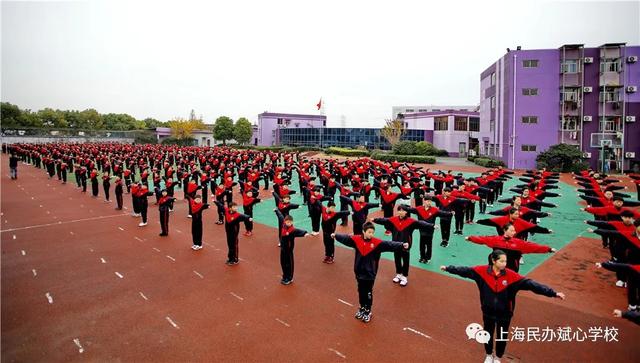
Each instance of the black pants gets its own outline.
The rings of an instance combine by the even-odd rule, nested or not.
[[[92,182],[92,195],[95,197],[99,196],[98,195],[99,186],[97,180],[96,182]]]
[[[142,221],[143,223],[147,223],[147,222],[148,202],[144,201],[143,201],[140,206],[140,212],[142,216]]]
[[[323,241],[325,249],[325,256],[328,257],[334,257],[335,247],[335,243],[333,238],[331,238],[331,233],[325,233],[324,230],[322,234],[323,238]]]
[[[640,282],[638,278],[634,276],[628,276],[627,285],[628,300],[628,304],[634,306],[640,306]]]
[[[67,181],[67,174],[66,169],[61,171],[62,177],[63,184],[64,183],[68,182]]]
[[[253,222],[248,219],[244,221],[245,228],[247,232],[252,232],[253,228]],[[253,218],[253,212],[252,207],[245,207],[244,210],[244,214],[248,215],[251,218]]]
[[[117,207],[120,211],[123,207],[123,196],[122,192],[118,193],[117,191],[116,193],[116,197]]]
[[[110,195],[109,193],[110,189],[110,184],[108,183],[103,183],[103,189],[105,194],[105,198],[108,202]]]
[[[460,233],[463,229],[464,225],[464,210],[460,208],[459,208],[454,211],[455,223],[455,230],[456,232],[460,231]]]
[[[228,250],[228,261],[238,261],[239,250],[238,246],[238,242],[239,224],[231,225],[225,224],[226,235]]]
[[[498,319],[483,315],[483,327],[485,331],[489,332],[490,336],[490,341],[485,344],[485,352],[489,355],[493,353],[493,348],[494,336],[498,337],[498,339],[503,341],[496,341],[496,357],[501,358],[505,351],[507,343],[510,320],[510,318]]]
[[[355,235],[361,235],[363,232],[362,227],[365,222],[357,220],[354,219],[353,221],[353,225],[352,227],[354,236]]]
[[[403,250],[398,251],[394,251],[394,259],[396,271],[396,274],[401,274],[406,277],[408,276],[409,268],[410,254],[409,250]]]
[[[87,182],[86,177],[81,177],[81,182],[83,190],[83,192],[86,192],[87,184]]]
[[[475,214],[475,203],[471,202],[469,203],[468,203],[465,209],[465,218],[467,222],[470,222],[474,220]]]
[[[202,219],[200,218],[192,218],[192,228],[191,228],[193,243],[194,245],[201,246],[202,244],[202,238],[203,230]],[[167,214],[167,226],[168,224],[168,212],[166,212]]]
[[[361,307],[367,310],[371,310],[373,301],[373,287],[375,280],[370,280],[360,279],[356,278],[358,287],[359,301],[360,307]]]
[[[283,280],[292,280],[294,272],[294,256],[293,252],[294,252],[295,243],[293,241],[289,244],[285,242],[281,242],[280,258],[280,262],[283,274],[282,276]]]
[[[420,231],[420,241],[419,245],[420,249],[420,255],[421,259],[431,260],[432,256],[432,250],[433,232],[424,232]]]
[[[316,232],[316,233],[320,231],[321,212],[314,209],[311,210],[312,232]]]
[[[349,207],[347,203],[341,202],[340,209],[340,211],[348,211],[349,209]],[[341,218],[341,225],[343,226],[347,226],[348,222],[348,216],[345,216]]]
[[[169,214],[169,210],[167,206],[166,208],[160,209],[159,213],[160,217],[161,233],[164,235],[168,235]]]
[[[479,210],[481,214],[485,214],[487,205],[485,197],[483,196],[479,203]]]
[[[449,218],[443,217],[445,218],[440,218],[440,222],[442,241],[444,242],[448,242],[450,237],[450,232],[451,220],[450,216]]]

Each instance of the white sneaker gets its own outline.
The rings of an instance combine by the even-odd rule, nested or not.
[[[198,245],[200,246],[196,245],[197,248],[195,249],[200,250],[204,247],[202,245]]]
[[[320,233],[318,232],[312,232],[311,235],[316,236]]]
[[[493,359],[493,363],[498,363],[502,362],[500,360],[500,358],[496,357]]]
[[[407,285],[408,283],[408,281],[407,277],[406,277],[402,275],[401,278],[399,285],[403,287]]]
[[[485,363],[492,363],[494,362],[493,357],[492,355],[486,355],[484,362]]]
[[[147,225],[147,223],[142,222],[137,226],[142,227]]]
[[[192,218],[192,215],[188,215],[187,218]]]
[[[523,258],[524,257],[521,257],[519,263],[521,265],[525,264],[525,262]]]
[[[623,288],[625,285],[625,283],[623,281],[619,280],[615,283],[616,288],[617,287]]]
[[[196,245],[192,245],[191,249],[193,250],[197,250],[197,246]]]
[[[628,311],[634,311],[638,309],[638,306],[636,305],[628,305]]]
[[[395,283],[399,283],[401,281],[402,275],[400,274],[398,274],[391,280]]]

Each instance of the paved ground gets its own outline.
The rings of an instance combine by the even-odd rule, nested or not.
[[[137,227],[138,219],[113,210],[114,205],[82,194],[71,184],[63,186],[33,168],[20,165],[20,180],[11,182],[2,168],[2,361],[206,361],[480,361],[484,354],[481,345],[467,340],[463,330],[470,322],[481,322],[476,284],[419,268],[412,269],[410,286],[401,288],[391,282],[393,263],[384,259],[375,288],[374,317],[368,326],[353,319],[357,297],[353,272],[353,252],[339,247],[334,265],[321,264],[323,246],[319,236],[297,240],[295,282],[290,286],[281,286],[276,231],[271,225],[275,219],[271,216],[257,224],[253,238],[240,237],[241,264],[232,268],[225,265],[226,251],[222,227],[213,224],[214,211],[205,212],[205,248],[197,253],[190,249],[190,220],[186,218],[186,205],[180,201],[170,219],[171,237],[160,239],[156,209],[150,205],[151,224],[144,228]],[[581,237],[568,244],[544,262],[528,255],[525,268],[538,264],[530,276],[568,294],[564,302],[521,292],[512,327],[569,327],[586,331],[593,327],[617,327],[619,342],[511,342],[506,350],[514,361],[621,361],[640,356],[640,331],[630,322],[610,317],[610,310],[627,305],[623,290],[612,287],[613,275],[592,270],[592,263],[607,256],[597,240]],[[480,247],[481,256],[474,253],[452,257],[455,262],[480,264],[488,251]],[[577,215],[561,217],[580,223],[575,201],[563,208]],[[578,236],[584,228],[570,227],[556,231]],[[442,250],[434,264],[449,260]],[[304,224],[304,215],[299,215],[296,223]],[[267,200],[264,207],[273,208],[273,202]],[[130,198],[125,195],[125,205],[130,207]]]

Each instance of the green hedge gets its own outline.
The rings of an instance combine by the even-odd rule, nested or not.
[[[319,147],[303,146],[296,147],[282,146],[265,146],[243,145],[229,145],[234,148],[239,149],[255,150],[260,151],[283,152],[296,152],[319,151],[325,150]]]
[[[505,166],[504,162],[500,160],[493,159],[484,157],[477,157],[473,159],[473,162],[477,165],[491,168],[499,166]]]
[[[426,155],[439,156],[448,156],[448,152],[445,150],[439,149],[434,146],[430,143],[423,141],[418,142],[412,141],[401,141],[393,146],[392,150],[393,154],[398,155],[418,155],[422,156]]]
[[[383,161],[387,161],[408,162],[413,163],[436,164],[436,159],[432,156],[410,155],[402,155],[383,153],[375,153],[371,155],[372,159]]]
[[[345,148],[334,147],[330,147],[326,149],[325,148],[325,153],[330,154],[343,156],[360,157],[366,157],[370,155],[370,152],[366,150],[349,149]]]
[[[178,139],[178,138],[173,137],[169,137],[162,140],[161,144],[166,145],[190,146],[193,146],[197,144],[197,140],[193,138]]]

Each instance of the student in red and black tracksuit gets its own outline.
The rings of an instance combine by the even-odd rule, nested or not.
[[[240,223],[246,220],[253,221],[252,218],[244,214],[237,212],[237,204],[233,202],[229,203],[229,207],[225,207],[224,204],[216,200],[215,203],[218,207],[223,209],[225,217],[225,228],[228,251],[228,259],[226,262],[227,265],[235,265],[239,263],[239,242],[238,237],[240,230]]]
[[[503,227],[508,223],[513,224],[516,230],[516,237],[526,240],[527,233],[542,233],[544,234],[553,233],[552,229],[548,229],[526,221],[519,217],[519,211],[515,208],[511,208],[508,215],[489,219],[478,220],[476,224],[491,226],[495,227],[498,235],[502,235],[504,231]]]
[[[160,236],[168,236],[169,217],[170,211],[171,206],[175,198],[169,196],[166,189],[161,191],[161,196],[158,203],[159,209],[160,220],[161,230]]]
[[[293,282],[294,264],[294,257],[295,237],[305,237],[309,234],[304,230],[295,228],[293,224],[293,217],[289,215],[285,217],[277,208],[273,210],[277,215],[280,233],[279,234],[279,239],[281,248],[280,253],[280,262],[283,273],[281,281],[282,285],[288,285]]]
[[[600,263],[596,263],[597,268],[603,268],[618,273],[622,273],[628,276],[627,286],[628,304],[627,310],[638,312],[640,307],[640,264],[633,264],[619,263],[608,261]]]
[[[477,196],[472,194],[466,191],[464,185],[461,185],[458,190],[454,190],[451,192],[451,196],[457,199],[466,199],[465,203],[463,203],[459,206],[454,206],[455,229],[454,233],[462,236],[464,227],[465,217],[465,213],[468,208],[475,208],[474,202],[481,199]]]
[[[332,200],[334,197],[326,196],[320,194],[320,188],[316,188],[311,194],[309,198],[309,210],[312,223],[312,235],[315,236],[319,234],[320,228],[320,223],[322,215],[322,201],[328,200]]]
[[[380,196],[381,206],[383,213],[384,218],[389,218],[393,217],[393,212],[395,205],[396,201],[401,198],[404,199],[410,199],[410,197],[403,195],[405,194],[391,192],[390,187],[388,187],[385,189],[381,187],[379,191],[380,191]],[[385,235],[391,235],[391,231],[392,230],[388,229],[385,231]]]
[[[138,197],[138,193],[141,187],[141,183],[136,183],[132,185],[131,190],[132,205],[133,211],[131,216],[136,217],[140,216],[140,198]]]
[[[433,207],[431,203],[433,197],[427,196],[423,199],[423,205],[412,208],[409,206],[401,205],[406,211],[417,215],[418,219],[435,225],[435,219],[438,217],[443,218],[441,217],[451,218],[453,212],[443,211],[436,207]],[[431,229],[421,230],[420,231],[420,241],[419,245],[420,257],[419,263],[429,263],[432,257],[432,244],[434,231]]]
[[[261,199],[256,197],[255,199],[253,196],[254,191],[249,191],[243,194],[243,209],[244,213],[251,218],[253,218],[253,206],[261,201]],[[245,220],[244,223],[246,229],[245,236],[251,236],[253,228],[253,222],[250,220]]]
[[[374,237],[375,228],[373,223],[368,222],[363,225],[363,235],[357,235],[335,234],[332,236],[336,241],[354,249],[355,253],[354,270],[358,288],[359,302],[360,306],[354,318],[361,320],[366,323],[370,321],[372,314],[373,292],[373,288],[378,270],[381,254],[385,252],[395,252],[409,249],[409,244],[407,243],[388,241],[383,241]]]
[[[557,297],[564,300],[565,294],[555,291],[551,288],[520,275],[512,270],[506,268],[507,257],[504,251],[495,250],[488,256],[488,265],[482,265],[473,267],[453,266],[441,266],[440,270],[474,280],[479,288],[484,330],[490,333],[490,340],[485,346],[485,351],[487,355],[487,361],[491,361],[492,357],[494,336],[500,336],[501,340],[496,342],[496,355],[498,359],[503,356],[508,338],[509,325],[516,305],[515,297],[520,290],[529,290],[537,294],[552,297]]]
[[[323,241],[325,248],[325,256],[323,262],[331,265],[334,261],[334,257],[335,247],[333,238],[330,236],[335,232],[337,220],[350,214],[349,210],[336,212],[335,209],[335,204],[333,201],[329,201],[326,208],[322,205],[322,231]]]
[[[226,189],[225,189],[224,185],[220,184],[213,188],[214,192],[215,201],[213,202],[219,207],[217,208],[218,220],[215,224],[220,225],[224,224],[224,208],[220,206],[224,206],[224,201],[226,193]]]
[[[104,173],[102,177],[103,181],[103,188],[105,195],[105,202],[110,202],[110,182],[111,176],[108,174],[110,173]]]
[[[416,229],[433,232],[434,224],[429,223],[413,219],[407,216],[407,212],[402,206],[398,206],[396,216],[389,218],[377,218],[373,220],[374,223],[384,225],[386,229],[392,231],[392,240],[400,242],[405,242],[409,244],[409,250],[398,251],[394,252],[394,258],[396,270],[396,275],[392,281],[399,284],[404,287],[408,284],[408,277],[410,258],[410,248],[412,244],[412,233]]]
[[[116,199],[117,205],[115,209],[120,210],[124,209],[123,208],[123,182],[121,178],[116,176],[115,181],[115,185],[114,192]]]
[[[374,203],[370,203],[366,202],[365,196],[361,194],[357,198],[357,200],[352,200],[348,197],[340,196],[341,201],[351,206],[353,212],[352,217],[352,221],[353,225],[352,227],[354,235],[361,235],[363,231],[361,226],[366,222],[368,217],[368,213],[371,208],[376,208],[380,207],[380,204]]]
[[[432,199],[439,209],[448,212],[452,212],[454,213],[459,210],[463,210],[465,204],[468,200],[464,198],[460,198],[452,197],[450,188],[447,187],[443,189],[443,194],[437,195]],[[440,246],[447,247],[450,238],[451,216],[441,216],[440,219],[441,234],[442,240]]]
[[[154,193],[148,190],[147,184],[142,184],[137,193],[137,197],[139,201],[139,210],[142,217],[142,222],[138,226],[142,227],[147,225],[147,220],[148,202],[147,197],[153,195]]]
[[[96,169],[95,168],[91,171],[90,175],[92,190],[92,196],[95,198],[99,197],[98,196],[99,187],[98,180],[98,173]]]
[[[478,244],[486,245],[488,247],[504,251],[507,255],[507,268],[519,273],[520,260],[523,254],[534,253],[552,253],[557,251],[553,248],[547,246],[525,241],[517,238],[515,238],[516,231],[514,226],[509,223],[503,227],[504,233],[502,236],[471,236],[465,237],[465,240]]]
[[[201,195],[195,195],[194,198],[189,200],[191,206],[192,226],[191,230],[193,243],[192,248],[194,250],[198,250],[202,249],[202,237],[203,231],[202,216],[202,212],[209,207],[209,204],[202,203]],[[167,222],[168,225],[168,219]]]
[[[192,217],[191,210],[191,205],[193,205],[189,202],[194,198],[198,190],[202,188],[203,187],[196,185],[198,184],[194,181],[189,181],[187,184],[185,197],[189,203],[188,204],[188,217],[190,218]]]
[[[127,190],[127,194],[131,192],[131,186],[132,182],[131,171],[130,169],[125,169],[127,170],[124,170],[123,176]]]
[[[621,220],[601,221],[585,221],[585,223],[599,227],[598,230],[589,229],[589,231],[600,235],[604,237],[609,237],[609,246],[615,246],[611,251],[611,260],[614,262],[625,263],[640,264],[640,254],[637,247],[634,243],[637,238],[632,238],[638,227],[635,225],[640,224],[640,220],[634,222],[634,212],[630,210],[623,210],[620,215]],[[617,279],[616,286],[623,288],[627,277],[624,273],[619,271],[616,274]]]

